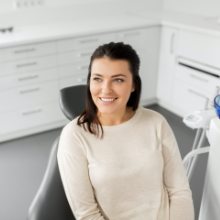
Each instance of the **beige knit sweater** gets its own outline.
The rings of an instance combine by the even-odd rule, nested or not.
[[[153,111],[139,107],[134,116],[129,120],[121,124],[112,126],[103,126],[104,132],[104,138],[100,140],[76,124],[76,119],[65,126],[61,134],[58,152],[58,164],[67,198],[71,208],[77,220],[194,220],[193,204],[188,182],[174,135],[165,119],[159,114]]]

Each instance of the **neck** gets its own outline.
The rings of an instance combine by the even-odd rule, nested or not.
[[[126,108],[126,109],[117,114],[118,115],[106,114],[98,113],[98,117],[100,122],[101,122],[102,125],[108,125],[106,126],[116,125],[120,124],[128,120],[134,115],[134,111],[130,108]]]

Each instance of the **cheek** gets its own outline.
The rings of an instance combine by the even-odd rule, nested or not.
[[[98,93],[98,88],[91,83],[90,86],[90,92],[92,97],[96,96]]]

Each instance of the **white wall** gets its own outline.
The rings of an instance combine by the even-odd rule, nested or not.
[[[162,10],[163,0],[44,0],[46,5],[42,6],[33,8],[30,7],[25,9],[17,9],[13,8],[13,0],[0,0],[0,27],[15,26],[28,26],[39,25],[62,20],[64,19],[82,19],[80,18],[89,19],[97,14],[104,18],[108,15],[116,13],[120,13],[129,12],[138,13],[138,11],[153,10]]]
[[[220,16],[220,1],[218,0],[164,0],[164,9],[167,10],[171,10],[189,13],[192,14],[196,14],[208,16]]]
[[[76,11],[80,9],[83,10],[90,9],[90,7],[88,7],[88,5],[92,7],[91,10],[99,8],[104,9],[108,8],[109,10],[109,7],[116,10],[124,10],[128,9],[128,10],[132,9],[135,10],[152,9],[161,9],[163,4],[163,0],[126,0],[128,1],[122,0],[42,0],[46,3],[43,4],[46,6],[40,7],[43,9],[48,7],[52,7],[69,6],[71,5],[76,7]],[[14,12],[18,12],[20,10],[15,10],[13,6],[13,1],[16,1],[14,0],[0,0],[0,13],[2,14]]]

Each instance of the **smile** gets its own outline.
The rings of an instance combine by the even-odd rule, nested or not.
[[[102,101],[105,102],[112,102],[116,100],[118,98],[98,98]]]

